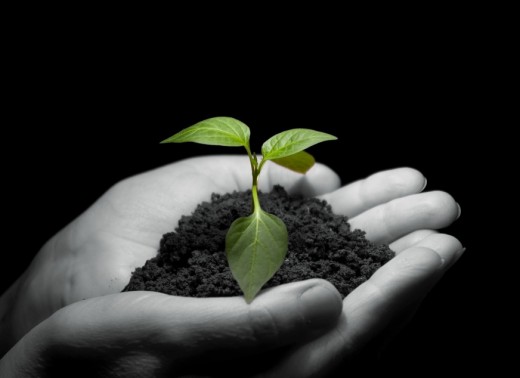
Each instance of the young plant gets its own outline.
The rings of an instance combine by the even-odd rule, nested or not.
[[[338,139],[329,134],[308,129],[297,128],[285,131],[275,135],[266,141],[261,147],[262,157],[260,162],[257,157],[250,149],[250,130],[247,125],[238,120],[228,117],[216,117],[202,121],[179,132],[160,143],[174,143],[193,142],[203,144],[236,147],[244,147],[249,157],[252,171],[252,215],[236,219],[231,225],[226,236],[226,255],[233,276],[236,280],[244,294],[246,301],[250,303],[266,282],[276,273],[283,263],[288,247],[288,236],[286,227],[281,219],[262,210],[258,196],[258,177],[267,161],[271,161],[299,173],[305,174],[315,163],[314,159],[305,149],[320,142]]]

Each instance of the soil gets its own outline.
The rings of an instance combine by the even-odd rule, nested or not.
[[[351,229],[347,217],[333,214],[329,205],[323,200],[289,196],[282,187],[277,186],[269,193],[260,193],[260,201],[263,209],[281,218],[287,226],[289,237],[289,246],[285,261],[280,269],[264,288],[312,278],[323,278],[332,283],[344,297],[366,280],[382,265],[394,256],[394,252],[386,245],[377,245],[367,240],[363,231]],[[251,191],[221,195],[213,194],[210,202],[200,203],[192,215],[182,217],[175,231],[163,235],[157,256],[147,261],[144,266],[134,271],[129,283],[123,291],[147,290],[182,296],[205,297],[242,295],[240,290],[229,269],[225,254],[225,235],[230,225],[236,218],[249,215],[251,210]]]

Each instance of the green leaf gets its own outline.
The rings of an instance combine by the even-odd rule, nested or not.
[[[281,219],[258,208],[250,216],[237,219],[232,224],[226,236],[226,252],[229,265],[232,273],[244,294],[246,301],[250,303],[263,286],[277,271],[284,261],[288,246],[288,236],[286,227]]]
[[[312,155],[304,151],[300,151],[295,154],[277,159],[272,159],[273,162],[296,172],[304,174],[315,164],[315,160]]]
[[[209,145],[230,146],[248,146],[250,135],[250,130],[247,125],[236,119],[228,117],[214,117],[202,121],[182,130],[169,138],[165,139],[160,143],[177,143],[192,142]]]
[[[265,142],[262,147],[262,152],[263,158],[268,160],[277,159],[291,155],[292,155],[320,142],[337,139],[335,136],[325,133],[309,129],[302,129],[298,128],[285,131],[275,135]]]

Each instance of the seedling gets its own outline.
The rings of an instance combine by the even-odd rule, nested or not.
[[[298,128],[285,131],[275,135],[262,144],[262,157],[260,161],[250,148],[250,130],[247,125],[236,119],[228,117],[216,117],[202,121],[179,132],[160,143],[175,143],[192,142],[209,145],[215,145],[245,148],[250,161],[252,173],[252,212],[249,216],[236,219],[231,225],[226,236],[226,256],[233,276],[236,280],[244,294],[246,301],[250,303],[263,286],[280,268],[285,258],[288,247],[288,235],[286,227],[281,219],[262,210],[258,195],[258,177],[267,161],[271,161],[299,173],[305,174],[315,163],[314,157],[303,150],[320,142],[338,139],[333,135],[309,129]]]

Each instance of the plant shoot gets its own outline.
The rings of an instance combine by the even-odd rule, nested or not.
[[[202,144],[235,147],[244,147],[250,160],[252,175],[252,212],[249,216],[236,219],[231,225],[227,233],[225,250],[229,266],[233,276],[244,294],[245,300],[250,303],[263,286],[280,268],[285,258],[288,247],[288,236],[286,227],[281,219],[262,210],[258,195],[258,178],[266,162],[271,161],[299,173],[305,174],[315,163],[314,158],[304,150],[318,143],[338,139],[332,135],[309,129],[298,128],[285,131],[275,135],[264,142],[261,149],[262,158],[259,162],[256,154],[252,153],[250,147],[250,130],[248,126],[236,119],[228,117],[216,117],[202,121],[179,132],[160,143],[174,143],[193,142]]]

